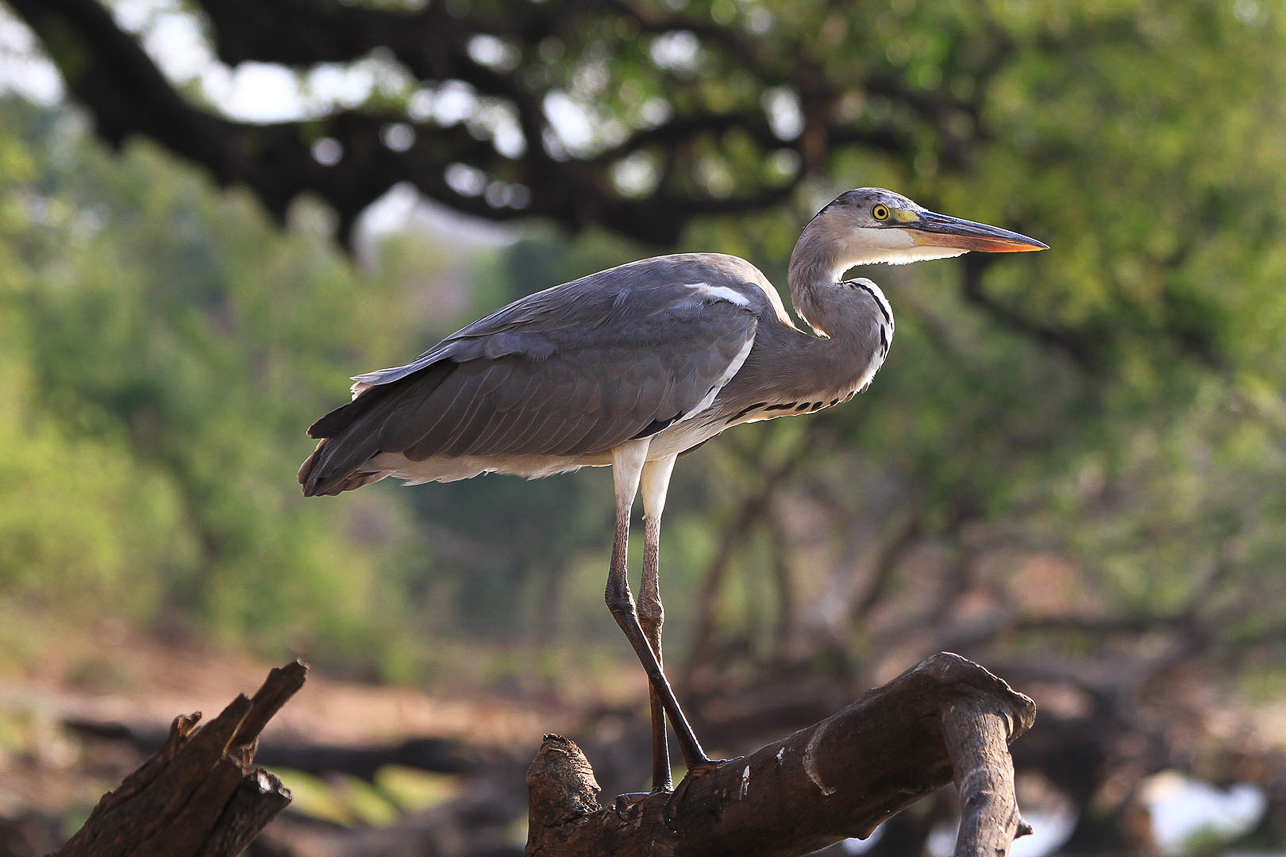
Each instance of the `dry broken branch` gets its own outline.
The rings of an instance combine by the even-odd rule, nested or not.
[[[80,830],[54,857],[235,857],[290,800],[290,794],[273,774],[252,767],[257,738],[268,721],[303,684],[308,668],[297,661],[273,670],[252,699],[241,694],[214,719],[199,727],[200,712],[176,717],[165,745],[133,773],[115,790],[104,795]]]
[[[877,825],[925,795],[955,779],[961,790],[964,814],[956,855],[1004,855],[1015,836],[1029,832],[1017,809],[1007,744],[1030,728],[1036,715],[1033,702],[981,667],[955,655],[940,652],[827,719],[694,780],[672,809],[673,821],[665,819],[666,795],[652,795],[622,817],[598,804],[598,787],[588,762],[574,742],[548,735],[529,771],[530,813],[527,857],[580,857],[584,855],[710,855],[734,853],[746,857],[783,857],[808,853],[845,838],[869,836]]]

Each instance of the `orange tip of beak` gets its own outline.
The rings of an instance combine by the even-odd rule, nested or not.
[[[928,212],[924,212],[919,220],[906,225],[914,242],[919,245],[938,246],[968,251],[995,252],[1030,252],[1048,249],[1048,245],[1022,234],[980,223]]]

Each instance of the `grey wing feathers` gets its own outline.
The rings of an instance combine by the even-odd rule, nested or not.
[[[631,438],[644,436],[690,414],[728,379],[730,367],[744,356],[757,328],[756,316],[742,304],[717,299],[673,279],[667,283],[573,283],[521,300],[461,330],[406,366],[358,376],[355,400],[320,419],[308,433],[324,440],[299,473],[306,493],[337,493],[377,478],[361,472],[362,465],[379,452],[395,452],[417,461],[435,456],[576,455],[605,451]]]

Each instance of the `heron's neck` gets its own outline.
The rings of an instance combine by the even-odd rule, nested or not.
[[[816,219],[803,230],[792,255],[788,271],[788,282],[796,311],[817,331],[833,338],[850,328],[847,316],[852,309],[844,291],[836,288],[845,272],[855,266],[884,260],[877,254],[863,253],[821,219]]]

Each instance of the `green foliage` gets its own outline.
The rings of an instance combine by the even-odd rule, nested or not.
[[[182,566],[193,553],[181,526],[181,501],[161,472],[146,465],[135,467],[119,438],[79,437],[58,421],[29,407],[33,384],[14,349],[6,347],[0,383],[13,398],[0,414],[0,494],[7,499],[0,507],[0,585],[6,591],[42,603],[64,607],[68,602],[85,607],[111,600],[126,615],[146,614],[158,608],[158,571]]]
[[[836,192],[855,185],[888,185],[942,211],[1019,229],[1051,243],[1049,253],[875,270],[899,318],[891,357],[868,394],[832,413],[738,430],[682,462],[667,511],[666,600],[691,602],[735,512],[774,465],[806,446],[797,475],[778,490],[772,524],[739,535],[721,619],[731,635],[772,625],[781,564],[818,613],[847,616],[833,605],[872,545],[907,518],[946,555],[993,546],[1058,554],[1079,569],[1067,603],[1153,618],[1198,611],[1232,644],[1281,635],[1280,522],[1286,514],[1286,162],[1286,15],[1270,2],[897,2],[882,7],[788,0],[667,3],[694,24],[774,34],[752,77],[725,44],[702,36],[692,54],[658,65],[660,34],[581,17],[560,42],[541,45],[547,73],[596,121],[591,148],[655,120],[651,111],[759,111],[787,69],[808,65],[824,83],[814,94],[859,137],[880,127],[900,133],[897,151],[835,147],[785,209],[700,223],[683,247],[747,256],[780,284],[799,225]],[[238,191],[217,192],[155,151],[131,146],[118,158],[91,144],[70,114],[4,103],[0,149],[0,389],[0,579],[6,596],[89,610],[108,600],[129,616],[157,621],[172,610],[214,632],[346,659],[407,679],[447,656],[393,641],[466,630],[513,639],[616,640],[600,601],[611,514],[607,476],[595,471],[531,484],[498,477],[403,492],[382,484],[336,501],[302,501],[293,484],[308,422],[341,400],[347,374],[401,362],[462,322],[519,296],[646,253],[590,230],[573,244],[537,229],[501,252],[470,260],[415,233],[386,240],[365,273],[337,257],[317,211],[303,207],[291,232],[275,231]],[[638,167],[636,195],[663,181],[715,196],[741,186],[772,187],[791,172],[790,153],[713,131],[687,162],[667,171],[660,147]],[[905,568],[894,588],[923,588]],[[678,639],[691,613],[670,611]]]
[[[3,387],[10,402],[0,415],[0,576],[7,596],[35,599],[56,610],[105,610],[136,619],[196,621],[199,628],[264,647],[309,651],[320,640],[322,657],[375,659],[404,620],[401,595],[383,576],[384,566],[420,541],[376,495],[360,504],[379,525],[365,534],[350,529],[338,507],[303,503],[292,475],[308,449],[301,430],[342,391],[345,374],[371,358],[372,345],[407,348],[417,321],[386,308],[404,296],[402,284],[379,276],[359,277],[320,231],[283,236],[241,195],[215,193],[200,179],[146,148],[129,148],[120,159],[94,145],[71,114],[6,103],[4,149],[28,166],[5,175],[4,199],[25,201],[26,224],[0,240],[5,277]]]

